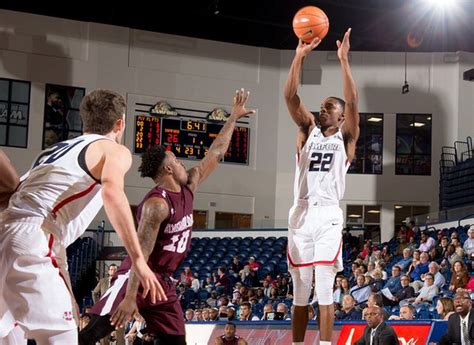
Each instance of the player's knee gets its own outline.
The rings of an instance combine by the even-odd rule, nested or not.
[[[333,287],[335,275],[335,271],[333,266],[329,265],[317,265],[315,268],[315,279],[316,277],[315,292],[318,297],[318,301],[320,305],[330,305],[334,303],[333,296]]]

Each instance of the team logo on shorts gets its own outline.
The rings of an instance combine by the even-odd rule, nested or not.
[[[72,311],[65,311],[63,315],[63,319],[65,319],[67,321],[72,321],[73,319],[73,315]]]

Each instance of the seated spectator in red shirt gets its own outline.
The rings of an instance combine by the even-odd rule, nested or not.
[[[190,287],[192,283],[192,279],[193,275],[190,269],[190,267],[186,266],[178,279],[178,284],[180,284],[184,285],[188,288]]]
[[[257,263],[254,257],[251,257],[250,256],[248,265],[252,271],[257,271],[259,269],[260,265],[258,262]]]

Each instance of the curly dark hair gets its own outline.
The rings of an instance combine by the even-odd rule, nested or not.
[[[141,177],[149,177],[153,179],[157,176],[158,170],[162,165],[163,162],[166,157],[166,148],[161,145],[155,145],[141,155],[141,164],[138,170],[141,174]]]

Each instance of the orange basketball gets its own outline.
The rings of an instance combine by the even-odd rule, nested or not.
[[[300,9],[295,15],[293,19],[293,29],[297,37],[306,43],[310,43],[315,37],[319,37],[321,40],[327,35],[329,28],[329,21],[327,16],[320,8],[313,6],[307,6]]]

